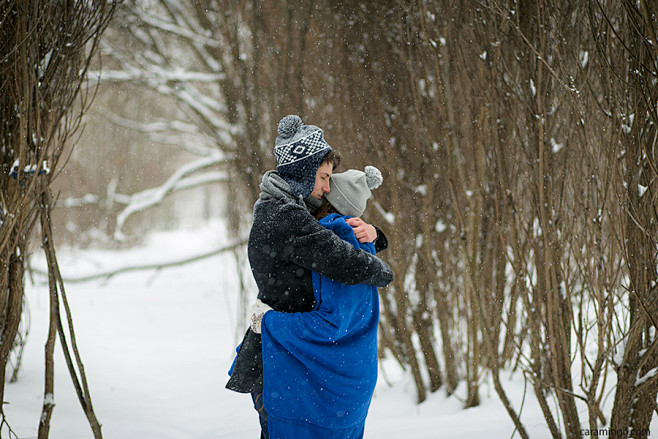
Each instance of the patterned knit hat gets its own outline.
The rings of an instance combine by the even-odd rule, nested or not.
[[[360,217],[365,210],[367,201],[371,195],[371,190],[375,189],[380,186],[383,180],[381,173],[378,169],[372,166],[366,166],[364,171],[352,169],[346,171],[342,173],[333,174],[330,179],[330,192],[324,195],[326,199],[340,214],[349,216]]]
[[[293,194],[307,198],[311,193],[315,185],[315,179],[316,173],[322,161],[331,148],[323,138],[323,131],[318,127],[311,125],[303,125],[300,117],[296,115],[288,115],[281,120],[278,125],[278,135],[276,139],[274,152],[277,160],[277,171],[284,180],[290,184]]]

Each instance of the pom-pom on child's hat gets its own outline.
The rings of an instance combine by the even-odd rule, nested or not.
[[[316,172],[325,156],[332,149],[323,137],[323,132],[319,127],[311,125],[304,125],[300,117],[296,115],[288,115],[281,119],[278,125],[278,137],[276,138],[274,151],[277,161],[277,171],[284,180],[290,184],[293,193],[297,196],[308,197],[314,189]]]
[[[349,216],[360,217],[365,210],[367,201],[371,195],[371,191],[380,186],[383,180],[381,172],[376,168],[372,166],[366,166],[364,171],[352,169],[346,171],[342,173],[333,174],[330,179],[330,192],[324,195],[327,200],[340,214]]]

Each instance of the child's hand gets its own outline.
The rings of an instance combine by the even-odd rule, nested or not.
[[[375,228],[371,225],[365,222],[357,217],[353,217],[346,220],[347,224],[353,228],[355,235],[357,239],[360,243],[370,243],[374,242],[377,237],[377,232]]]

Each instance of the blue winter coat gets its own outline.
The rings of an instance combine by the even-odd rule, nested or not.
[[[360,438],[363,434],[363,428],[377,378],[377,331],[379,312],[377,287],[362,284],[348,285],[337,282],[313,272],[313,286],[316,302],[314,311],[307,313],[286,313],[270,311],[262,319],[263,396],[271,439],[286,438]],[[323,226],[331,230],[353,246],[374,254],[375,248],[371,243],[360,244],[343,216],[332,214],[320,221]]]

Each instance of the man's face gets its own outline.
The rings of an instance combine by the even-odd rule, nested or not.
[[[310,196],[317,199],[321,199],[323,195],[330,192],[330,187],[329,183],[333,170],[333,163],[323,163],[318,169],[316,173],[315,183],[313,191],[311,192]]]

